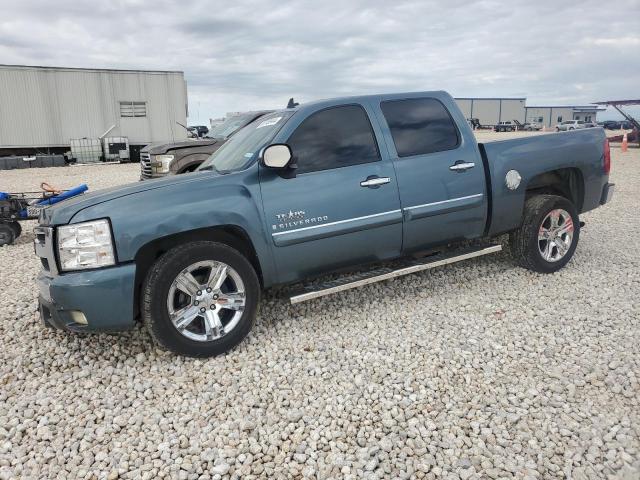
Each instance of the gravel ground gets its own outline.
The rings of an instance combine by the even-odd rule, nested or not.
[[[75,336],[42,328],[36,313],[34,281],[39,265],[33,254],[30,224],[15,246],[0,248],[0,478],[296,478],[593,479],[612,478],[634,480],[640,478],[640,236],[640,149],[623,154],[613,149],[613,176],[618,188],[612,204],[588,214],[576,256],[562,272],[546,277],[513,266],[508,252],[370,286],[293,307],[276,293],[266,295],[255,329],[241,346],[228,355],[205,361],[176,357],[156,349],[143,329],[119,335]],[[11,190],[35,188],[42,179],[65,188],[87,180],[92,189],[137,180],[138,164],[1,172],[0,187]]]

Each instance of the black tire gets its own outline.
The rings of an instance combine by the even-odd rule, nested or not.
[[[578,244],[580,231],[580,223],[578,213],[572,202],[563,197],[545,194],[531,197],[526,200],[522,224],[520,228],[510,234],[510,244],[513,257],[520,266],[539,273],[553,273],[564,267],[571,259]],[[564,257],[552,262],[546,260],[540,251],[538,235],[543,222],[549,213],[556,209],[562,209],[569,214],[573,223],[573,236],[571,244]]]
[[[225,244],[207,241],[197,241],[188,243],[174,248],[159,258],[149,271],[143,286],[141,301],[141,307],[143,319],[154,340],[160,347],[181,355],[193,357],[211,357],[227,352],[242,341],[254,325],[260,298],[260,284],[254,268],[242,254]],[[171,321],[167,307],[167,300],[172,283],[182,270],[196,262],[211,260],[224,263],[236,271],[244,283],[245,295],[245,306],[239,321],[233,329],[218,339],[207,341],[192,340],[181,334]]]
[[[9,245],[13,243],[15,239],[15,233],[13,228],[9,224],[5,223],[0,223],[0,246]]]
[[[14,240],[18,238],[21,234],[22,232],[22,228],[19,222],[13,222],[8,225],[13,229],[14,233]]]

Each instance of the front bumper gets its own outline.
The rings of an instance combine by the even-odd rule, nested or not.
[[[610,183],[606,183],[603,187],[601,199],[600,204],[603,205],[609,202],[612,198],[614,193],[615,185],[615,184]]]
[[[115,331],[125,330],[134,327],[135,264],[127,264],[109,268],[69,273],[61,275],[52,275],[42,270],[37,279],[39,295],[39,307],[41,319],[46,326],[74,332]],[[81,312],[86,319],[86,324],[78,323],[73,319],[79,316],[75,312]]]

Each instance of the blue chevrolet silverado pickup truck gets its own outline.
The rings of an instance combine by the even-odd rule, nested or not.
[[[303,284],[290,300],[294,303],[377,281],[497,251],[502,247],[491,239],[508,232],[515,262],[536,272],[551,273],[563,268],[575,253],[581,228],[579,214],[607,203],[614,192],[609,181],[610,151],[603,129],[590,129],[478,144],[454,100],[444,91],[352,97],[307,103],[271,113],[238,132],[193,173],[94,192],[45,209],[36,228],[35,249],[43,268],[38,278],[40,313],[45,325],[69,331],[84,332],[124,330],[142,320],[160,346],[188,356],[212,356],[229,350],[247,335],[255,320],[262,290],[276,285]],[[328,272],[352,269],[358,271],[325,282],[303,283]]]

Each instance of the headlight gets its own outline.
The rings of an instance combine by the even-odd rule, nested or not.
[[[154,168],[156,173],[169,173],[170,169],[170,164],[174,159],[174,155],[156,155],[152,164]]]
[[[105,219],[82,223],[60,226],[57,230],[57,247],[61,270],[66,271],[88,269],[115,265],[115,256],[112,243],[111,232],[109,222]]]

